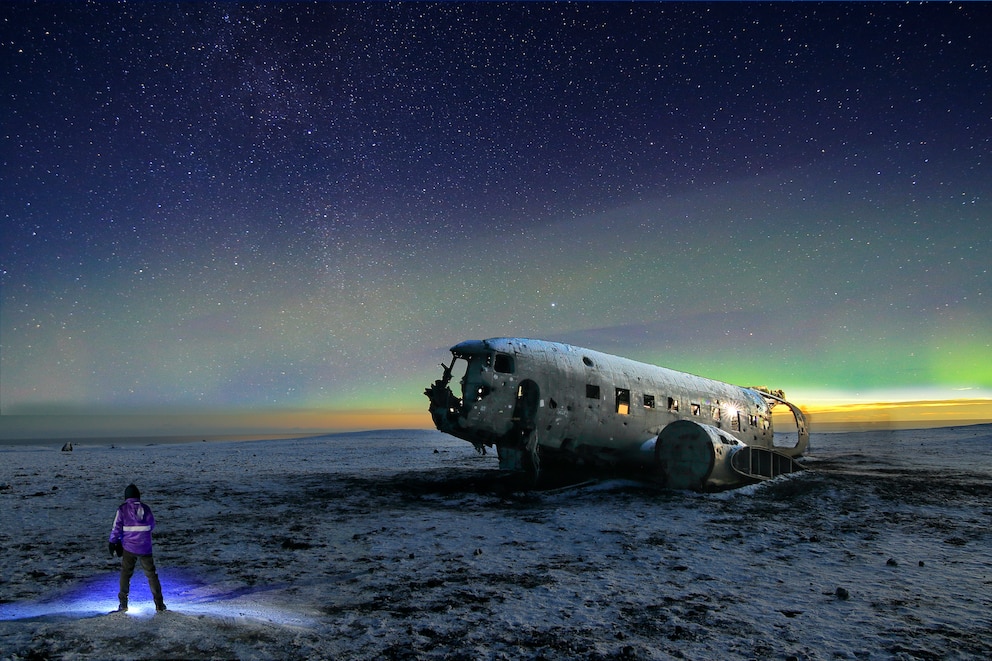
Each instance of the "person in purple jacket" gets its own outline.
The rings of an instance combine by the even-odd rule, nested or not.
[[[111,556],[116,555],[122,558],[119,588],[119,611],[127,611],[130,581],[136,565],[139,561],[148,581],[157,611],[166,611],[161,586],[152,555],[152,531],[155,525],[155,520],[150,508],[141,502],[139,490],[133,483],[125,488],[125,502],[118,508],[109,540],[109,548]]]

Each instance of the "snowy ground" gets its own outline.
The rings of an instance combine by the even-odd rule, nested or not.
[[[558,659],[992,659],[992,425],[931,430],[815,435],[807,472],[736,491],[709,495],[668,491],[615,479],[546,492],[519,490],[499,476],[494,455],[480,456],[465,442],[427,431],[363,433],[299,440],[151,445],[76,444],[74,452],[59,452],[60,444],[0,448],[0,659],[271,659],[333,658]],[[134,480],[158,519],[154,545],[169,612],[154,616],[144,576],[135,573],[130,613],[107,615],[116,605],[117,562],[106,555],[106,539],[124,488]]]

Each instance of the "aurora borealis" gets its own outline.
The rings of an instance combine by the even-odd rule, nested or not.
[[[811,409],[905,401],[966,408],[963,420],[989,419],[992,399],[992,277],[992,51],[992,4],[788,3],[136,3],[14,2],[1,5],[0,200],[0,436],[191,433],[431,425],[423,392],[459,340],[510,335],[568,342],[737,383],[783,388],[795,402]]]

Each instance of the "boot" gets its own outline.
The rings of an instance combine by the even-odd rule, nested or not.
[[[127,597],[119,597],[119,606],[117,610],[120,612],[127,612],[128,608],[128,601]]]
[[[155,600],[155,605],[157,613],[158,612],[166,611],[167,609],[163,599],[159,598],[160,599]]]

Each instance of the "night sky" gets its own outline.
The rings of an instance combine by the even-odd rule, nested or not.
[[[174,422],[143,431],[197,430],[174,421],[225,414],[228,428],[271,427],[332,430],[348,419],[371,429],[397,421],[430,427],[424,390],[458,341],[508,335],[559,340],[745,385],[768,384],[806,407],[877,401],[992,399],[992,38],[991,4],[491,3],[7,3],[0,5],[0,333],[2,434],[43,433],[70,419],[79,436],[107,431],[116,415],[168,416]]]

